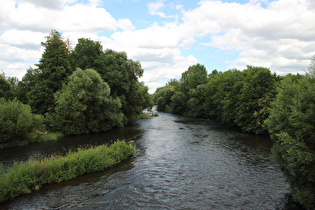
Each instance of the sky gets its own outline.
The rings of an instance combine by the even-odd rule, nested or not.
[[[140,62],[145,73],[139,80],[144,82],[149,88],[149,92],[152,93],[171,79],[180,79],[181,75],[188,67],[199,63],[205,66],[209,74],[215,69],[219,71],[226,71],[234,68],[242,70],[248,65],[265,67],[280,75],[291,73],[305,73],[315,52],[315,0],[204,0],[198,1],[188,0],[65,0],[0,0],[0,69],[8,76],[13,76],[22,79],[28,68],[38,64],[44,50],[41,43],[53,28],[58,31],[66,38],[70,38],[73,49],[79,38],[89,38],[95,41],[100,41],[104,50],[109,49],[126,52],[129,58]]]

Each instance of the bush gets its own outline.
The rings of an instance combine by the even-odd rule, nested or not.
[[[32,140],[36,138],[36,130],[43,128],[43,116],[37,115],[32,114],[31,109],[29,105],[22,104],[22,103],[15,99],[12,101],[7,101],[0,97],[0,145],[11,145],[18,144],[24,141],[28,141]]]
[[[109,147],[105,145],[83,149],[79,148],[76,152],[69,152],[65,157],[59,157],[53,156],[49,159],[38,160],[30,159],[27,164],[20,163],[20,164],[15,162],[12,168],[8,169],[7,173],[3,175],[3,166],[0,164],[0,203],[23,194],[29,193],[32,191],[40,189],[42,185],[57,182],[68,180],[84,174],[104,170],[109,167],[110,167],[131,156],[135,153],[135,148],[131,143],[129,144],[123,141],[117,141]]]

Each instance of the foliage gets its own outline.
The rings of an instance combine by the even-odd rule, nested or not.
[[[21,82],[20,80],[17,84],[15,95],[16,98],[22,102],[26,104],[28,104],[28,98],[27,96],[29,91],[34,87],[36,83],[35,79],[36,77],[40,72],[41,71],[37,68],[34,68],[30,67],[27,71],[25,75],[23,77]]]
[[[68,79],[69,81],[62,89],[55,94],[56,106],[53,113],[47,114],[48,124],[51,130],[59,131],[66,135],[78,135],[84,133],[96,132],[109,130],[114,127],[118,126],[118,127],[122,126],[122,115],[119,109],[121,106],[120,100],[117,98],[113,99],[110,95],[110,89],[107,83],[105,83],[97,72],[91,69],[83,70],[78,68]]]
[[[80,38],[74,50],[71,54],[76,65],[76,67],[83,69],[87,69],[91,68],[96,70],[102,68],[101,61],[103,53],[103,49],[101,43],[96,41],[95,43],[93,40],[84,38]]]
[[[34,81],[34,85],[28,93],[28,101],[32,108],[33,112],[40,114],[44,114],[54,107],[54,93],[61,89],[63,84],[68,76],[73,72],[69,56],[69,52],[67,46],[59,32],[52,30],[50,34],[46,38],[46,42],[42,42],[42,44],[45,48],[44,52],[42,55],[42,57],[37,65],[39,69],[39,73],[35,75]]]
[[[197,65],[190,66],[187,71],[183,72],[180,81],[182,83],[181,87],[181,91],[185,93],[186,93],[190,92],[188,91],[195,88],[199,85],[206,84],[207,82],[207,73],[206,69],[203,65],[199,64],[195,64]]]
[[[237,102],[235,122],[237,126],[241,127],[243,131],[250,132],[258,134],[262,134],[265,130],[262,126],[263,122],[266,118],[268,110],[266,107],[269,107],[270,100],[268,100],[268,97],[275,98],[276,82],[276,75],[271,73],[269,69],[261,67],[257,67],[247,66],[247,69],[243,71],[244,77],[243,85],[240,91],[239,97]]]
[[[143,72],[140,62],[128,59],[126,52],[116,52],[112,50],[107,50],[104,52],[100,43],[99,42],[95,42],[89,39],[79,39],[77,45],[71,55],[74,59],[77,67],[84,69],[89,68],[93,68],[100,74],[102,78],[109,86],[111,90],[111,96],[114,98],[119,97],[122,104],[121,110],[124,115],[123,125],[134,124],[138,118],[138,115],[141,114],[142,110],[146,108],[152,108],[153,104],[151,97],[148,93],[148,88],[137,80],[142,76]]]
[[[36,131],[43,127],[42,121],[43,123],[43,117],[39,115],[32,114],[31,109],[29,105],[22,104],[22,103],[15,99],[12,101],[7,101],[0,97],[0,144],[7,145],[13,145],[19,142],[24,141],[28,141],[32,140],[36,138]]]
[[[186,116],[212,118],[221,121],[229,125],[241,127],[243,131],[259,134],[266,133],[266,129],[264,126],[263,121],[268,117],[270,104],[275,96],[277,83],[279,79],[275,74],[271,74],[270,70],[265,68],[248,66],[243,72],[235,69],[222,73],[215,70],[208,76],[205,67],[199,64],[187,68],[189,69],[182,74],[180,82],[173,80],[169,82],[166,86],[157,89],[153,96],[158,106],[158,110],[187,115]]]
[[[114,165],[131,156],[135,153],[135,148],[132,144],[128,144],[123,141],[118,141],[109,146],[103,145],[86,149],[78,149],[77,152],[69,152],[65,157],[59,157],[53,156],[49,159],[47,158],[40,160],[29,159],[28,163],[26,164],[21,163],[19,164],[15,162],[12,168],[8,169],[4,175],[2,165],[0,165],[0,203],[23,194],[29,193],[32,191],[40,189],[42,185],[68,180],[84,174],[103,170]]]
[[[294,199],[303,205],[308,209],[315,209],[315,121],[315,82],[314,78],[304,77],[298,80],[293,80],[290,76],[283,79],[277,96],[272,105],[269,118],[265,121],[272,139],[275,143],[272,149],[272,153],[274,158],[278,163],[291,186]]]
[[[0,73],[0,98],[2,97],[7,98],[5,99],[11,98],[10,95],[10,85],[5,76],[3,72],[1,75]]]
[[[156,101],[158,111],[170,111],[169,108],[170,103],[171,101],[171,97],[173,96],[175,89],[176,88],[172,85],[166,85],[166,86],[158,88],[157,89],[154,94],[153,96],[155,101]]]
[[[150,109],[153,105],[153,101],[147,91],[149,89],[143,85],[145,84],[139,82],[138,80],[143,74],[143,70],[141,66],[140,62],[128,59],[126,52],[116,52],[112,50],[106,50],[103,55],[102,62],[103,67],[98,70],[104,80],[104,81],[108,83],[111,89],[111,95],[114,97],[119,97],[121,101],[122,105],[122,111],[125,115],[124,124],[126,125],[135,123],[138,115],[142,112],[142,110],[149,107]]]

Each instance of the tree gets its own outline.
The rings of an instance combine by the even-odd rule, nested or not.
[[[71,55],[74,59],[77,67],[84,69],[87,68],[93,68],[100,74],[102,78],[110,87],[112,97],[119,97],[122,104],[122,111],[124,114],[124,124],[134,124],[138,118],[138,116],[142,111],[142,109],[151,108],[153,104],[152,100],[147,90],[149,89],[137,80],[142,76],[143,72],[140,62],[128,59],[126,52],[117,52],[110,50],[103,51],[102,46],[99,42],[95,42],[89,39],[79,39],[78,43]]]
[[[235,122],[237,126],[241,127],[243,131],[252,133],[261,134],[265,132],[264,128],[262,126],[264,121],[263,117],[269,116],[267,114],[258,114],[259,110],[265,107],[269,107],[270,100],[265,100],[266,103],[258,103],[263,98],[267,99],[267,97],[274,98],[275,94],[277,77],[275,74],[271,74],[270,70],[266,68],[261,67],[257,67],[247,66],[247,69],[242,72],[245,76],[243,85],[240,92],[237,104],[236,111],[237,112]]]
[[[84,38],[80,38],[74,50],[71,54],[71,56],[73,59],[77,68],[86,69],[91,68],[97,70],[98,70],[103,67],[102,66],[101,62],[102,56],[104,52],[102,46],[100,42],[94,42],[93,40]]]
[[[265,122],[271,137],[274,142],[272,149],[272,155],[279,165],[291,187],[294,200],[295,200],[303,205],[308,209],[315,209],[315,120],[315,79],[305,76],[297,80],[295,78],[289,77],[285,77],[282,82],[275,99],[271,104],[270,116]]]
[[[199,64],[195,64],[197,65],[190,66],[187,71],[186,71],[183,73],[182,74],[181,80],[180,80],[183,85],[182,84],[184,94],[185,92],[189,92],[189,90],[197,87],[199,85],[208,83],[207,82],[207,73],[206,69],[203,65]]]
[[[32,114],[30,106],[23,104],[16,99],[7,102],[4,98],[0,98],[0,144],[4,144],[13,145],[18,142],[23,141],[28,141],[34,139],[36,136],[36,131],[42,128],[43,126],[42,122],[43,120],[42,116]]]
[[[19,101],[23,102],[24,104],[28,104],[28,98],[27,96],[30,91],[35,85],[35,78],[38,73],[40,73],[38,68],[34,68],[30,67],[27,71],[27,73],[23,76],[22,80],[18,82],[16,87],[15,94],[15,95]]]
[[[102,67],[96,70],[101,74],[104,81],[108,83],[111,89],[111,95],[114,97],[119,97],[121,101],[122,105],[122,110],[125,116],[124,123],[126,125],[131,125],[135,123],[138,118],[138,116],[142,111],[141,109],[148,108],[146,107],[152,108],[152,102],[149,101],[145,106],[142,102],[144,98],[150,98],[149,93],[141,91],[144,89],[138,87],[143,86],[138,80],[143,74],[143,70],[141,66],[140,62],[128,59],[126,52],[118,52],[111,50],[106,50],[102,58]],[[137,100],[135,100],[134,96],[137,96]],[[141,93],[139,96],[139,90]]]
[[[157,109],[160,111],[165,111],[169,112],[171,111],[170,107],[171,99],[174,94],[175,90],[175,87],[171,85],[165,85],[167,86],[157,88],[153,96],[156,99],[154,99],[157,103]]]
[[[119,98],[112,98],[110,95],[110,89],[107,83],[104,82],[99,74],[95,70],[91,69],[83,70],[78,68],[69,78],[69,82],[63,85],[63,88],[55,94],[56,106],[53,113],[47,114],[48,124],[51,130],[59,131],[66,135],[78,135],[84,133],[96,132],[109,130],[115,127],[119,127],[123,126],[122,121],[123,115],[120,111],[121,104]]]
[[[52,30],[47,38],[46,36],[46,41],[41,43],[45,49],[42,57],[37,65],[39,69],[39,73],[35,76],[34,80],[35,84],[31,89],[28,94],[28,99],[33,111],[40,114],[44,114],[50,110],[54,108],[54,93],[61,89],[62,85],[66,80],[69,75],[73,72],[69,57],[69,51],[66,44],[63,39],[60,33],[54,30]]]
[[[2,97],[7,98],[5,99],[11,98],[10,85],[10,84],[7,80],[4,73],[3,73],[1,74],[0,75],[0,98]]]

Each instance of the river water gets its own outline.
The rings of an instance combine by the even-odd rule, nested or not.
[[[62,209],[66,208],[83,209],[295,209],[294,205],[286,198],[289,192],[288,184],[284,182],[282,174],[270,158],[270,149],[272,144],[269,138],[245,134],[212,121],[203,119],[194,119],[166,113],[159,113],[160,116],[138,121],[137,125],[123,128],[100,134],[86,135],[75,137],[66,137],[57,141],[1,150],[0,161],[6,166],[10,166],[13,161],[25,161],[30,156],[40,157],[54,153],[62,154],[70,148],[75,148],[84,144],[103,144],[118,139],[134,140],[137,150],[135,156],[106,171],[85,175],[69,181],[44,186],[41,190],[22,196],[11,201],[0,204],[0,209]]]

